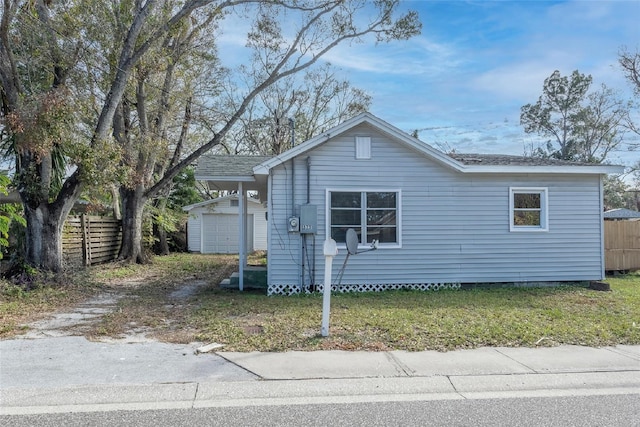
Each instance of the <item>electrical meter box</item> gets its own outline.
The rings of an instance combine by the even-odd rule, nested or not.
[[[287,228],[288,232],[299,232],[300,228],[300,221],[298,217],[289,217],[287,221]]]
[[[317,230],[317,206],[310,204],[300,205],[300,234],[316,234]]]

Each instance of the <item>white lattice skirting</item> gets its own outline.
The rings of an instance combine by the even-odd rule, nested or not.
[[[420,283],[418,284],[342,284],[332,288],[333,291],[342,293],[349,292],[377,292],[391,290],[409,290],[432,291],[448,289],[461,289],[460,283]],[[300,293],[300,288],[295,285],[269,285],[267,291],[267,295],[286,295],[288,296]],[[315,286],[316,291],[322,292],[324,287],[323,283]]]

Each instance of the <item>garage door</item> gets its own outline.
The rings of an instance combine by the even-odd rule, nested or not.
[[[202,253],[239,253],[239,248],[238,241],[239,231],[238,216],[227,214],[203,214],[202,221],[203,229],[202,234],[203,238]],[[253,215],[247,215],[247,222],[251,225],[247,227],[247,242],[253,242]],[[248,253],[253,250],[252,245],[248,243],[247,248]]]

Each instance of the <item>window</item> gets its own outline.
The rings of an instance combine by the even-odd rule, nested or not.
[[[357,136],[356,139],[356,159],[371,159],[371,138],[367,136]]]
[[[332,238],[339,243],[344,243],[347,229],[353,228],[359,237],[360,244],[365,245],[369,244],[376,240],[383,246],[398,246],[400,242],[399,214],[400,198],[400,193],[396,191],[386,191],[382,192],[372,191],[368,192],[356,191],[328,191],[329,219],[328,230]]]
[[[548,231],[548,223],[547,212],[548,208],[547,197],[547,188],[510,188],[510,231]]]
[[[239,205],[239,200],[237,199],[231,199],[230,202],[230,207],[238,207]]]

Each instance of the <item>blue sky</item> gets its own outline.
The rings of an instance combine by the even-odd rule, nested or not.
[[[342,46],[328,54],[329,61],[346,71],[353,85],[367,90],[373,97],[372,112],[403,130],[423,129],[419,134],[423,141],[433,144],[446,144],[460,152],[522,154],[527,146],[537,141],[534,136],[525,134],[519,123],[520,106],[536,102],[541,93],[544,79],[557,69],[566,76],[574,70],[593,75],[593,89],[603,84],[620,91],[622,97],[631,97],[632,92],[617,65],[618,52],[623,45],[632,50],[640,47],[640,1],[498,1],[405,1],[403,7],[418,10],[423,26],[422,35],[412,40],[377,46],[365,45]],[[616,161],[627,163],[638,158],[638,154],[622,151],[614,154]]]
[[[445,145],[460,152],[523,154],[526,146],[537,143],[535,136],[525,134],[519,123],[520,106],[536,102],[541,93],[544,79],[557,69],[566,76],[574,70],[593,75],[593,89],[603,84],[620,91],[622,97],[629,98],[633,94],[617,64],[618,52],[624,45],[632,51],[640,48],[640,0],[624,1],[611,0],[591,1],[445,1],[409,0],[402,3],[402,8],[418,10],[423,27],[422,34],[410,40],[377,45],[366,43],[338,46],[324,58],[341,69],[343,74],[354,86],[366,90],[373,98],[371,112],[406,132],[420,128],[420,139],[437,147]],[[630,164],[640,156],[623,150],[614,154],[611,160],[617,163]]]

